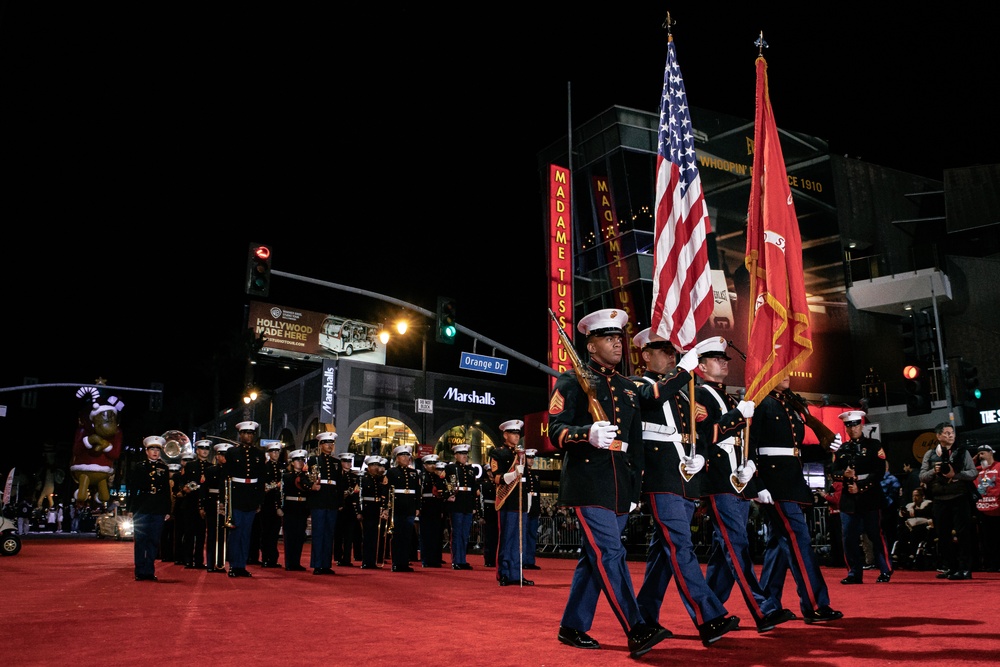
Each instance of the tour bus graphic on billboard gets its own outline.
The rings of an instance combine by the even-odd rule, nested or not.
[[[362,320],[304,310],[295,310],[269,303],[250,301],[249,326],[255,338],[263,343],[260,352],[264,356],[284,357],[299,360],[320,362],[324,359],[333,359],[345,356],[368,362],[385,365],[385,346],[378,341],[379,326]]]

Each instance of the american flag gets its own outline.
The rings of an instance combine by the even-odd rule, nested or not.
[[[668,37],[668,51],[661,104],[656,176],[654,243],[654,271],[651,328],[653,333],[669,341],[679,350],[687,350],[692,346],[700,328],[709,318],[714,308],[712,285],[706,241],[710,226],[696,160],[693,131],[687,99],[672,37]]]

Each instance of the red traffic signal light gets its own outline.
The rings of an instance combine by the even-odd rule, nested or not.
[[[908,364],[903,368],[904,386],[906,397],[907,416],[913,416],[931,413],[931,403],[930,380],[924,367],[914,364]]]
[[[919,366],[911,365],[906,365],[903,370],[903,375],[904,379],[909,380],[914,380],[922,375],[922,370]]]
[[[269,295],[271,276],[271,250],[267,245],[251,243],[249,247],[247,266],[245,290],[248,295],[265,297]]]

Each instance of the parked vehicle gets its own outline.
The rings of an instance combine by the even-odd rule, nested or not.
[[[96,515],[96,534],[99,539],[108,538],[113,538],[118,541],[134,539],[133,521],[130,513],[125,512],[115,509],[113,512]]]
[[[16,525],[14,521],[4,516],[0,516],[0,555],[7,556],[12,556],[17,554],[21,548],[21,539],[17,532]]]

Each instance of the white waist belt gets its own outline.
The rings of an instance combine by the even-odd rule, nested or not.
[[[337,480],[327,479],[323,479],[319,480],[319,484],[335,485],[337,484]]]
[[[688,433],[681,434],[681,433],[664,434],[659,432],[643,430],[643,438],[646,440],[664,442],[680,442],[686,444],[690,441],[690,437]]]
[[[394,493],[399,494],[415,494],[417,490],[409,489],[394,489]]]
[[[471,491],[473,490],[472,487],[456,487],[456,489],[454,490],[461,491]]]
[[[304,497],[298,497],[286,496],[285,499],[287,501],[304,501],[307,499]]]
[[[431,493],[426,493],[422,494],[422,497],[427,498],[431,498],[436,497],[435,494]]]
[[[250,484],[259,482],[257,478],[248,479],[246,478],[234,478],[230,478],[232,482],[241,483],[245,483]]]
[[[495,500],[489,499],[484,499],[484,503],[487,504],[495,504]]]
[[[642,426],[643,434],[651,433],[669,435],[677,434],[678,432],[676,428],[670,425],[653,423],[643,421]]]
[[[219,494],[219,489],[209,489],[208,492],[210,494]]]
[[[868,472],[864,474],[860,474],[856,476],[856,479],[861,480],[867,479],[869,476]]]
[[[377,499],[374,497],[362,497],[361,500],[366,501],[374,501]]]
[[[757,450],[760,455],[769,456],[798,456],[798,447],[793,447],[789,448],[785,447],[762,447]]]

